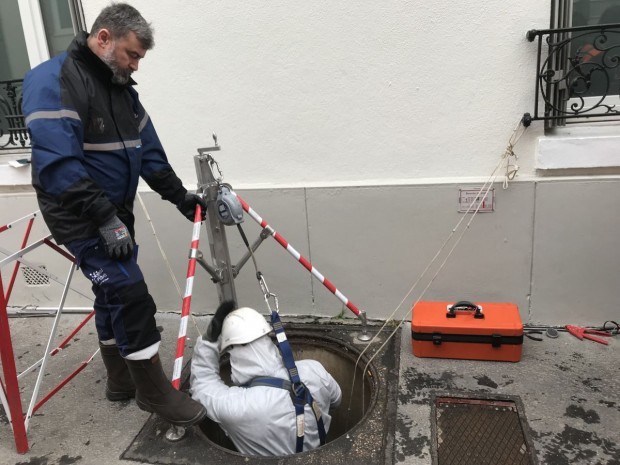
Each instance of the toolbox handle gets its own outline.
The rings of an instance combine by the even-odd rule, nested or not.
[[[475,311],[474,318],[479,319],[483,319],[484,315],[482,312],[482,307],[473,303],[469,301],[464,301],[459,301],[452,305],[448,306],[448,310],[446,314],[447,318],[456,318],[456,313],[455,311],[457,308],[461,310],[470,310]]]

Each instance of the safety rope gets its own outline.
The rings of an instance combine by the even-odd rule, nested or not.
[[[465,213],[457,223],[437,252],[400,302],[386,320],[357,358],[353,375],[352,388],[354,388],[358,366],[362,358],[377,339],[385,327],[392,323],[392,319],[442,253],[460,228],[468,214],[472,212],[471,218],[456,238],[456,240],[437,270],[415,301],[414,306],[421,300],[437,277],[469,228],[480,209],[484,200],[497,178],[499,169],[505,162],[506,168],[503,185],[507,188],[509,181],[513,180],[519,168],[512,159],[517,157],[513,149],[527,128],[522,123],[521,119],[513,131],[509,141],[508,146],[486,182],[482,185]],[[366,373],[370,364],[396,334],[409,315],[409,308],[404,313],[399,323],[380,346],[368,359],[362,372]],[[348,409],[350,412],[352,399],[350,399]],[[522,131],[518,131],[520,127],[524,127]]]
[[[504,190],[508,188],[508,183],[514,179],[519,171],[519,167],[515,161],[519,158],[514,151],[514,147],[525,132],[527,127],[522,124],[522,120],[520,120],[510,137],[508,145],[503,155],[503,159],[506,160],[505,175],[502,186]]]

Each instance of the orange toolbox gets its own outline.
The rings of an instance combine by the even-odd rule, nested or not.
[[[468,301],[450,302],[440,302],[422,301],[415,304],[412,310],[412,322],[411,320],[413,354],[418,357],[504,361],[518,362],[521,357],[523,342],[523,326],[517,305],[510,303],[491,303],[485,302],[473,303]]]

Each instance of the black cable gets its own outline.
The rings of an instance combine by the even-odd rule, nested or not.
[[[538,341],[542,341],[544,339],[541,337],[536,337],[531,335],[534,334],[541,334],[542,336],[543,332],[541,331],[536,330],[532,330],[530,331],[524,331],[524,336],[525,336],[532,340]]]
[[[610,331],[610,334],[613,336],[620,334],[620,324],[614,321],[610,320],[607,321],[605,321],[602,327],[603,332],[604,331]],[[612,325],[614,326],[611,328],[607,328],[608,323]]]
[[[257,279],[260,281],[261,274],[258,268],[256,260],[254,256],[254,254],[247,238],[242,228],[240,223],[237,223],[237,227],[242,239],[246,246],[249,252],[254,264],[256,272]]]

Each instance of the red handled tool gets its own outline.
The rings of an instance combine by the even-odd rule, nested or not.
[[[608,345],[608,341],[604,339],[591,335],[593,334],[601,336],[611,337],[610,333],[603,331],[593,330],[577,326],[571,325],[566,325],[565,327],[569,333],[581,340],[588,339],[601,344]]]

